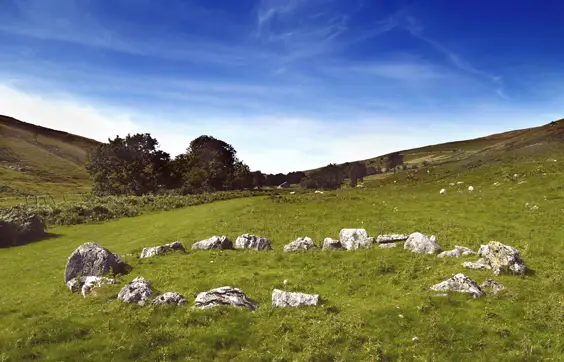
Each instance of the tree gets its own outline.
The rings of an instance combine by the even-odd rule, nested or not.
[[[305,173],[300,171],[301,172],[290,172],[286,175],[286,179],[285,181],[289,182],[291,184],[298,184],[300,183],[302,179],[306,177],[306,175]]]
[[[396,168],[396,167],[402,164],[403,162],[404,157],[399,152],[395,152],[389,155],[388,154],[387,163],[387,168],[389,170],[393,170],[395,174]]]
[[[253,187],[259,187],[259,188],[263,187],[266,183],[266,176],[260,171],[256,171],[252,173],[253,177],[253,181],[252,183]]]
[[[354,163],[349,163],[345,165],[347,165],[345,171],[346,174],[350,180],[350,184],[352,187],[356,187],[358,181],[362,181],[365,176],[367,176],[367,169],[366,165],[362,162],[356,162]]]
[[[147,133],[143,134],[127,135],[124,139],[117,136],[114,140],[109,139],[107,144],[103,144],[97,147],[89,156],[86,168],[94,182],[94,193],[101,195],[141,195],[157,191],[158,188],[165,186],[169,172],[168,166],[170,159],[170,155],[158,149],[159,145],[157,140]]]
[[[234,167],[234,172],[233,183],[231,188],[235,190],[248,189],[252,188],[253,182],[254,177],[247,165],[240,161],[236,161]]]
[[[335,164],[330,164],[323,168],[312,173],[310,176],[311,179],[315,180],[317,188],[321,188],[334,189],[340,188],[344,180],[344,176],[342,170]]]

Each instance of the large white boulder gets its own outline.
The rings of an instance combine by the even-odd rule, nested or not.
[[[229,249],[233,249],[233,243],[230,239],[225,236],[213,236],[213,237],[197,242],[192,245],[192,249],[195,250],[201,249],[203,250],[220,249],[224,250]]]
[[[243,234],[237,238],[235,244],[235,248],[240,249],[253,249],[259,251],[268,250],[272,249],[270,240],[266,238],[250,234]]]
[[[292,292],[287,292],[276,289],[274,289],[272,295],[272,307],[291,307],[310,306],[314,306],[318,305],[319,301],[319,295],[315,294],[308,294]]]
[[[474,297],[479,297],[485,294],[477,283],[467,276],[461,273],[455,275],[451,278],[433,286],[429,288],[434,291],[443,291],[441,292],[451,291],[471,294]]]
[[[131,267],[126,263],[122,261],[118,255],[112,253],[107,249],[96,243],[90,242],[78,247],[67,260],[64,279],[66,283],[77,277],[102,276],[108,273],[119,274],[124,274],[130,271]]]
[[[436,241],[436,237],[433,235],[429,237],[419,232],[416,232],[411,234],[404,244],[404,249],[408,249],[415,253],[419,253],[434,254],[442,250],[439,245]]]
[[[294,252],[300,250],[309,250],[317,247],[312,239],[308,237],[300,237],[292,242],[286,245],[285,244],[284,251],[287,252]]]
[[[131,282],[125,285],[119,293],[118,296],[118,300],[121,300],[126,303],[137,303],[143,307],[152,294],[151,284],[142,277],[137,277]]]
[[[369,248],[375,243],[375,239],[372,237],[370,237],[365,229],[342,229],[340,232],[340,242],[343,248],[347,250],[355,250],[361,248]]]

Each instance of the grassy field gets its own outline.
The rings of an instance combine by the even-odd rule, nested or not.
[[[367,188],[312,194],[289,195],[273,199],[265,197],[231,200],[96,224],[51,228],[56,237],[29,245],[0,250],[2,290],[0,298],[0,361],[44,360],[155,361],[477,361],[561,361],[564,354],[564,272],[561,265],[564,258],[564,147],[559,143],[489,157],[457,163],[365,182]],[[324,237],[337,237],[341,228],[364,227],[372,234],[421,232],[436,235],[444,251],[461,244],[475,249],[493,239],[515,247],[533,272],[525,276],[503,275],[495,278],[492,272],[462,269],[461,262],[478,258],[439,259],[432,255],[415,255],[401,248],[327,252],[319,250],[291,255],[282,251],[284,245],[301,236],[311,236],[318,244]],[[119,279],[119,285],[101,288],[97,295],[84,298],[65,289],[63,274],[67,257],[83,242],[95,241],[119,254],[139,253],[142,248],[180,240],[188,249],[193,242],[218,234],[234,238],[246,232],[268,237],[273,241],[273,252],[227,251],[177,253],[141,261],[135,256],[124,257],[133,267],[132,273]],[[190,302],[189,306],[157,308],[123,304],[114,299],[123,285],[140,275],[153,282],[154,294],[170,291],[181,292]],[[492,277],[506,286],[505,292],[476,299],[463,294],[437,298],[427,288],[461,271],[480,283]],[[255,312],[225,308],[199,312],[190,308],[197,293],[226,285],[240,288],[260,306]],[[271,309],[272,288],[284,289],[283,279],[290,281],[286,290],[321,294],[322,306],[294,309]],[[463,186],[450,187],[450,182],[465,181]],[[468,184],[475,187],[473,194],[467,191]],[[448,190],[446,195],[439,195],[441,187]]]

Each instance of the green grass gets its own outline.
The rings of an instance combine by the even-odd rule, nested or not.
[[[59,237],[28,245],[0,250],[0,278],[3,282],[0,300],[0,361],[44,360],[157,361],[187,360],[194,361],[462,361],[493,360],[560,361],[564,352],[564,272],[561,265],[564,258],[563,198],[564,148],[557,144],[491,159],[480,165],[473,160],[415,173],[416,180],[403,173],[367,184],[370,188],[311,194],[289,195],[273,200],[265,197],[232,200],[107,222],[49,229]],[[461,262],[478,258],[439,259],[431,255],[415,255],[402,248],[328,252],[282,253],[282,246],[300,236],[311,236],[318,244],[324,237],[337,237],[341,227],[364,227],[373,235],[384,232],[435,234],[445,251],[461,244],[475,249],[493,239],[516,247],[527,264],[535,273],[524,276],[503,275],[495,278],[492,272],[462,269]],[[67,291],[62,280],[67,257],[82,243],[94,240],[118,254],[140,253],[141,248],[181,240],[188,249],[193,242],[218,234],[234,238],[246,232],[272,238],[274,250],[267,252],[237,251],[177,253],[140,261],[134,256],[124,258],[133,265],[132,273],[119,279],[119,285],[101,288],[96,296],[83,297]],[[139,275],[153,282],[154,294],[175,290],[190,300],[189,306],[157,308],[123,304],[114,299],[121,287]],[[505,285],[506,292],[477,299],[458,294],[447,298],[435,297],[427,288],[461,271],[480,283],[491,277]],[[240,288],[260,305],[256,312],[223,308],[203,312],[189,309],[197,293],[226,285]],[[271,309],[271,289],[283,289],[282,280],[289,279],[287,290],[320,294],[323,301],[319,307],[292,309]],[[465,181],[464,187],[449,187],[448,182]],[[477,189],[473,194],[465,190],[470,183]],[[509,176],[519,172],[521,183]],[[447,195],[438,195],[442,187],[448,188]],[[559,162],[547,162],[548,156],[556,158]]]

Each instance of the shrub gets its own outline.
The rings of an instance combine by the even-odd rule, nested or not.
[[[0,209],[0,247],[6,247],[24,244],[24,243],[41,239],[46,235],[46,228],[44,220],[32,208],[22,205],[18,205],[13,207],[5,209]]]

